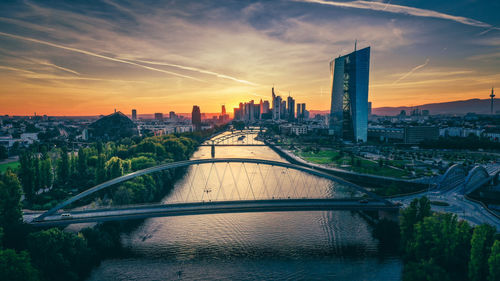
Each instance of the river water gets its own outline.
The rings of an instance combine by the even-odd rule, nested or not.
[[[306,280],[401,280],[402,262],[399,257],[379,251],[379,242],[373,238],[371,226],[358,214],[347,211],[255,213],[203,215],[148,219],[133,232],[122,235],[123,245],[129,249],[128,253],[120,258],[104,260],[92,273],[89,280]],[[173,192],[162,200],[166,202],[193,201],[201,200],[256,199],[274,197],[290,197],[299,198],[307,196],[322,197],[348,197],[356,194],[347,188],[300,172],[254,165],[228,164],[221,163],[200,165],[190,168],[183,179],[178,182]],[[286,161],[268,147],[216,147],[216,158],[249,158]],[[211,158],[210,147],[200,147],[191,159]]]

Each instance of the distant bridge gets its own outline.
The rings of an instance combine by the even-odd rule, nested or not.
[[[331,175],[312,169],[284,162],[256,159],[230,158],[206,159],[192,160],[169,163],[137,171],[102,183],[68,199],[42,214],[27,222],[36,226],[64,225],[73,223],[123,220],[153,217],[221,213],[288,211],[335,210],[364,210],[397,211],[398,207],[391,202],[357,185]],[[194,171],[190,178],[189,190],[184,194],[178,194],[174,190],[170,197],[178,200],[161,204],[116,207],[103,209],[81,210],[66,210],[62,213],[63,209],[76,201],[120,183],[140,176],[171,169],[192,166]],[[333,190],[345,188],[349,190],[349,196],[345,198],[337,197],[331,197]],[[363,194],[368,197],[354,196]],[[257,183],[261,188],[256,188]]]
[[[459,194],[464,195],[470,194],[486,184],[498,181],[500,170],[500,164],[488,165],[489,166],[477,165],[468,171],[467,171],[463,165],[459,164],[454,164],[448,168],[446,172],[442,175],[435,186],[434,190],[441,192],[455,191]]]

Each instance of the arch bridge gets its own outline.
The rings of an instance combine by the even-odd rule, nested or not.
[[[447,170],[441,177],[436,185],[436,190],[441,192],[456,191],[460,194],[464,195],[472,193],[481,187],[489,183],[493,183],[498,180],[498,176],[500,172],[500,165],[488,165],[490,166],[477,165],[468,171],[466,169],[462,164],[455,164],[450,167]]]
[[[183,161],[164,164],[138,171],[104,182],[68,199],[30,221],[32,225],[41,226],[66,225],[76,223],[124,220],[154,217],[223,213],[291,211],[334,210],[374,210],[392,212],[397,211],[398,207],[389,201],[357,185],[320,171],[283,162],[257,159],[224,158],[220,159],[204,159]],[[63,210],[68,206],[95,193],[140,176],[188,166],[187,175],[177,184],[165,203],[142,205],[123,206],[81,210]]]

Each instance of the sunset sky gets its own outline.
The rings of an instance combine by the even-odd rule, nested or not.
[[[105,1],[1,1],[0,6],[0,114],[94,115],[111,113],[115,108],[129,114],[132,108],[136,108],[139,114],[158,112],[190,112],[193,104],[199,105],[203,112],[219,112],[223,103],[230,112],[241,101],[269,99],[273,83],[278,93],[287,97],[289,92],[299,102],[306,102],[309,109],[329,110],[331,85],[328,62],[333,58],[353,51],[356,38],[358,48],[371,46],[371,60],[369,100],[373,101],[373,107],[410,105],[475,98],[488,98],[491,87],[500,85],[500,1],[450,0],[331,1],[327,0],[261,1]]]

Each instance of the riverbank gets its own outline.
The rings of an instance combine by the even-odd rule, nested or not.
[[[309,162],[297,156],[293,153],[278,146],[277,146],[270,142],[264,141],[270,148],[291,163],[304,166],[322,171],[345,179],[349,181],[367,188],[371,189],[380,195],[389,196],[395,196],[401,194],[405,194],[423,191],[428,188],[428,184],[416,181],[417,180],[406,180],[395,178],[382,176],[363,174],[354,172],[331,167],[326,167],[322,165]]]

